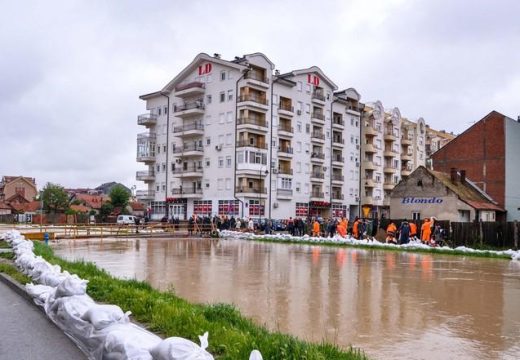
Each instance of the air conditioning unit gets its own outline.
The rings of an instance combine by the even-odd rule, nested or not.
[[[323,171],[327,171],[327,167],[324,166],[323,169]]]
[[[215,148],[215,150],[220,151],[222,150],[222,145],[216,145]]]
[[[275,168],[275,169],[272,170],[273,174],[278,174],[279,170]]]
[[[276,202],[273,203],[273,208],[278,208],[279,204]]]
[[[295,190],[296,192],[300,192],[300,188],[298,187],[296,187]]]
[[[297,115],[301,115],[302,113],[302,111],[301,110],[297,110]]]

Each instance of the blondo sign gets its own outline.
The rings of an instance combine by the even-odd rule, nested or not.
[[[405,197],[401,199],[401,204],[439,204],[443,203],[443,199],[442,198],[434,197]]]

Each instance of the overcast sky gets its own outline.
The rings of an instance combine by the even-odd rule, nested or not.
[[[50,181],[68,187],[94,187],[104,182],[115,181],[144,188],[143,183],[135,181],[135,172],[145,168],[136,162],[136,134],[145,130],[137,125],[137,115],[146,112],[144,102],[138,99],[139,95],[159,90],[199,53],[220,53],[224,59],[255,52],[265,53],[281,72],[317,65],[341,88],[354,87],[360,92],[363,102],[381,100],[385,108],[398,107],[404,117],[411,119],[422,117],[434,128],[459,133],[494,109],[516,119],[520,111],[520,1],[392,0],[284,1],[171,1],[0,1],[0,175],[22,175],[35,177],[39,187]]]

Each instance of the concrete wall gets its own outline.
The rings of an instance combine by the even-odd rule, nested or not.
[[[520,220],[520,161],[519,157],[520,151],[520,122],[506,118],[505,121],[505,145],[506,149],[505,170],[505,208],[507,211],[507,221]]]

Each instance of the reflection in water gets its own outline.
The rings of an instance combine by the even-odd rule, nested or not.
[[[236,304],[244,314],[271,329],[293,334],[301,338],[316,341],[324,340],[344,346],[352,345],[362,348],[375,359],[465,359],[516,358],[520,350],[520,268],[517,262],[487,259],[300,245],[259,243],[237,240],[196,239],[108,240],[61,242],[56,247],[56,253],[67,258],[84,258],[95,262],[117,276],[145,280],[160,289],[174,288],[177,294],[193,302],[211,303],[220,302]]]

